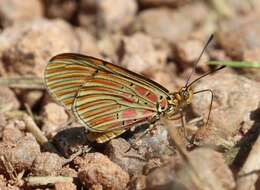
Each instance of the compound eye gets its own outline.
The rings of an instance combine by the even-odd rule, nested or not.
[[[183,90],[182,95],[186,101],[189,97],[189,95],[188,91],[184,91]]]

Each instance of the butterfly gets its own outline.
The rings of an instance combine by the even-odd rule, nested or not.
[[[181,114],[184,107],[191,103],[193,93],[192,84],[209,73],[205,74],[188,85],[188,78],[186,85],[176,92],[170,92],[165,88],[159,84],[138,74],[124,68],[94,57],[73,53],[65,53],[54,56],[47,64],[44,75],[46,87],[49,93],[60,103],[83,125],[91,132],[87,135],[89,139],[98,143],[103,143],[120,135],[131,128],[145,124],[153,124],[162,117],[169,119],[176,119],[177,115]]]

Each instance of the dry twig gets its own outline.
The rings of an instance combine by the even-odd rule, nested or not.
[[[24,120],[28,131],[32,133],[36,139],[40,144],[42,146],[46,148],[52,152],[58,152],[54,146],[49,142],[48,143],[48,139],[47,139],[39,128],[30,116],[26,115],[25,117],[24,115]]]
[[[29,186],[38,186],[53,185],[58,182],[73,182],[73,178],[72,177],[60,176],[39,176],[35,177],[29,177],[25,178],[25,180]]]

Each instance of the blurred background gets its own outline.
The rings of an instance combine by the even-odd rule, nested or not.
[[[207,61],[237,61],[247,63],[259,63],[260,57],[260,0],[104,0],[0,0],[0,113],[1,139],[5,141],[10,140],[16,142],[22,135],[20,131],[25,131],[23,120],[17,116],[17,112],[27,110],[48,138],[52,138],[69,117],[63,107],[53,101],[44,89],[43,78],[44,69],[49,59],[59,53],[72,52],[80,53],[104,59],[150,78],[161,84],[171,91],[176,91],[185,84],[187,77],[210,35],[214,33],[214,38],[203,55],[196,69],[193,79],[217,67],[209,66]],[[221,165],[220,172],[214,177],[221,186],[215,186],[214,179],[211,187],[217,189],[234,189],[236,185],[247,184],[235,178],[245,162],[253,143],[259,133],[260,70],[255,68],[227,68],[212,77],[207,77],[196,84],[194,90],[211,89],[215,92],[209,127],[197,134],[202,143],[221,147],[224,152],[225,162],[217,152],[194,152],[195,162],[202,163],[206,160],[213,161],[203,166],[208,169],[211,163],[213,171]],[[138,171],[147,163],[137,164],[131,161],[122,161],[113,154],[114,149],[109,149],[112,153],[106,152],[110,159],[118,164],[128,172],[131,177],[132,189],[138,189],[138,182],[150,189],[158,187],[158,183],[142,184],[145,180],[156,181],[162,177],[163,180],[158,182],[164,185],[170,183],[169,189],[177,184],[172,178],[166,178],[164,174],[171,176],[180,175],[178,179],[184,184],[186,179],[180,173],[174,174],[176,164],[176,160],[169,165],[170,171],[166,167],[154,174],[145,176],[143,171]],[[152,156],[165,156],[169,144],[164,126],[159,128],[153,139],[144,140],[147,144],[142,154],[147,156],[148,147],[152,149]],[[210,98],[209,94],[194,95],[193,105],[188,112],[187,122],[199,117],[206,118],[209,110]],[[245,149],[234,149],[235,145],[246,142]],[[188,130],[191,134],[198,130],[199,126],[190,126]],[[150,163],[146,169],[150,171],[156,166]],[[32,170],[27,167],[22,167],[27,172]],[[192,187],[192,183],[188,183],[187,188]],[[124,185],[128,183],[130,179],[124,181]],[[13,113],[7,116],[2,113]],[[186,188],[177,185],[181,190]],[[241,190],[248,188],[241,186]],[[9,128],[4,127],[9,123]]]
[[[186,0],[128,0],[124,1],[118,0],[28,0],[24,2],[17,0],[0,0],[0,18],[1,34],[0,38],[1,74],[6,75],[13,74],[24,75],[31,74],[42,77],[46,62],[53,56],[62,52],[77,52],[106,59],[135,71],[146,75],[161,83],[170,89],[174,88],[184,81],[177,80],[173,75],[184,76],[189,71],[194,61],[198,56],[210,34],[215,34],[215,40],[204,55],[198,68],[199,72],[205,72],[208,68],[206,64],[207,60],[243,60],[254,61],[259,60],[259,28],[258,24],[260,3],[256,0],[241,1],[237,0],[198,0],[194,1]],[[259,71],[248,70],[246,75],[255,80],[260,80]]]

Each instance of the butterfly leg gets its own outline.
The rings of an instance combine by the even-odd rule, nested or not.
[[[183,131],[184,136],[187,141],[190,142],[190,139],[188,138],[187,127],[186,120],[185,116],[181,110],[180,115],[181,113],[181,117],[180,120],[181,118],[181,123]]]
[[[150,123],[148,128],[139,136],[135,139],[133,143],[131,143],[131,144],[127,150],[126,152],[128,152],[130,149],[135,147],[137,142],[141,139],[148,133],[149,133],[153,130],[155,126],[155,123],[158,119],[159,121],[159,116],[156,115],[156,116],[152,118],[149,122]]]
[[[140,140],[147,134],[149,133],[154,129],[155,125],[154,123],[152,124],[150,124],[148,128],[139,136],[135,139],[133,143],[131,143],[129,147],[126,151],[127,152],[132,148],[136,149],[135,146],[136,148],[136,143]]]

